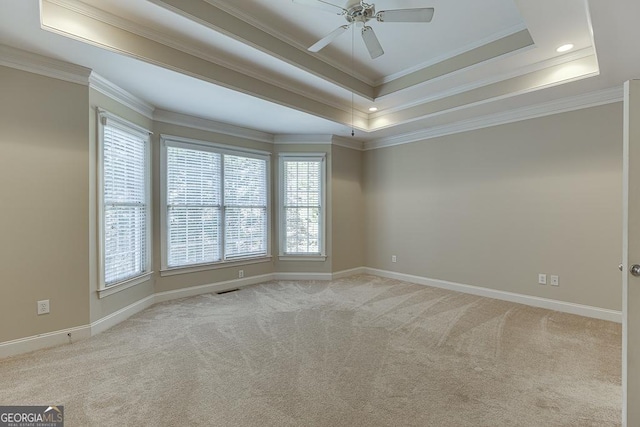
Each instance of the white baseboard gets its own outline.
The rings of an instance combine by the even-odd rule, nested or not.
[[[301,273],[292,272],[274,273],[274,280],[317,280],[328,281],[365,273],[365,267],[359,267],[331,273],[307,273],[299,272]]]
[[[0,343],[0,359],[39,350],[66,344],[90,337],[105,331],[158,302],[168,301],[174,299],[227,290],[273,280],[273,274],[257,276],[206,285],[192,287],[173,291],[160,292],[146,297],[127,306],[90,324],[68,329],[60,330]],[[72,333],[71,339],[67,334]]]
[[[526,295],[480,287],[441,280],[370,268],[364,268],[366,274],[370,274],[417,284],[450,290],[465,293],[523,304],[535,307],[543,308],[593,318],[610,321],[618,323],[622,323],[622,313],[618,311],[561,301]]]
[[[182,298],[200,295],[208,293],[221,292],[232,289],[239,288],[272,280],[274,280],[274,274],[265,274],[256,276],[246,277],[242,279],[237,279],[221,282],[168,291],[161,292],[155,294],[154,303],[162,302]]]
[[[300,272],[302,273],[290,272],[285,273],[273,273],[274,280],[318,280],[327,281],[332,280],[332,273],[308,273]]]
[[[209,293],[220,292],[275,280],[321,280],[328,281],[334,279],[346,277],[358,274],[362,274],[366,271],[364,267],[361,267],[333,273],[302,273],[290,272],[267,274],[220,282],[175,290],[156,293],[154,296],[154,303],[162,302],[166,301]]]
[[[370,274],[417,284],[450,290],[542,308],[620,323],[622,322],[622,313],[618,311],[537,297],[435,279],[366,267],[360,267],[332,273],[277,273],[255,276],[175,290],[156,293],[131,304],[90,324],[0,343],[0,359],[68,343],[91,337],[116,325],[156,303],[204,294],[229,290],[274,280],[333,280],[359,274]]]
[[[149,296],[131,304],[90,324],[90,335],[93,336],[106,330],[118,324],[132,316],[150,307],[154,304],[154,295]]]
[[[89,325],[84,325],[77,327],[56,331],[4,342],[0,343],[0,359],[18,355],[38,350],[70,343],[70,342],[91,337],[91,329]]]
[[[357,267],[359,268],[354,268],[346,270],[344,270],[332,273],[332,280],[339,279],[355,275],[364,274],[365,274],[366,270],[365,267]]]

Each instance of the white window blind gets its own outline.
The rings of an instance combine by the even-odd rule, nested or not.
[[[220,245],[221,239],[221,155],[212,152],[174,147],[167,147],[167,200],[168,244],[167,265],[171,267],[221,261]]]
[[[266,255],[267,251],[267,167],[266,160],[232,155],[224,155],[224,194],[225,216],[225,258],[244,257]]]
[[[107,122],[103,127],[102,144],[102,179],[103,190],[102,194],[103,210],[103,244],[104,286],[108,287],[117,283],[146,273],[149,269],[148,236],[149,213],[148,190],[148,152],[147,148],[148,136],[135,131],[129,131],[122,127],[111,125]]]
[[[323,250],[322,244],[323,212],[323,171],[324,159],[320,157],[314,158],[290,159],[284,158],[281,165],[283,183],[282,187],[283,197],[284,234],[282,237],[283,253],[288,255],[305,254],[321,255]]]
[[[269,161],[266,155],[241,152],[203,143],[170,140],[163,137],[165,164],[166,188],[165,214],[166,220],[163,259],[164,268],[174,268],[221,262],[229,260],[267,256],[269,228],[268,213],[268,179]]]

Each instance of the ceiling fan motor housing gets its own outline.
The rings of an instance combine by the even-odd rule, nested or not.
[[[363,24],[375,17],[375,5],[365,4],[367,3],[362,3],[350,7],[345,15],[346,20],[350,23],[361,23]]]

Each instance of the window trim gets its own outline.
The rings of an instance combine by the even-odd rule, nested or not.
[[[268,256],[237,258],[230,261],[222,261],[211,263],[207,263],[193,264],[184,266],[172,267],[160,270],[160,276],[164,277],[182,274],[193,273],[219,269],[233,267],[238,267],[248,265],[272,262],[272,256],[268,254]]]
[[[97,186],[98,242],[98,297],[103,298],[149,280],[153,273],[152,238],[153,217],[152,206],[151,157],[151,132],[143,127],[122,118],[101,108],[96,108],[98,129],[97,166]],[[138,275],[121,280],[107,286],[105,282],[105,220],[104,197],[104,131],[106,126],[112,126],[143,139],[145,151],[145,203],[147,208],[146,225],[146,269]]]
[[[197,272],[234,266],[244,265],[271,261],[272,257],[271,252],[272,237],[271,212],[272,205],[271,196],[271,153],[266,151],[217,143],[166,134],[160,134],[160,227],[161,249],[161,265],[160,272],[161,276],[167,276]],[[242,156],[266,160],[266,222],[267,226],[266,233],[266,253],[249,257],[234,257],[225,259],[224,247],[225,241],[224,214],[221,218],[222,229],[221,242],[221,260],[219,261],[168,267],[168,260],[167,184],[168,161],[167,149],[168,146],[189,149],[195,149],[225,155]],[[224,213],[224,194],[221,198],[221,208]],[[221,180],[221,191],[224,192],[224,182]]]
[[[278,259],[281,261],[314,261],[321,262],[326,261],[326,218],[327,168],[327,153],[318,152],[312,153],[295,153],[285,152],[279,154],[279,166],[278,170],[279,190],[279,219],[278,223],[279,229],[279,255]],[[297,253],[294,254],[285,252],[286,242],[286,219],[284,202],[285,192],[284,165],[285,161],[319,161],[321,165],[321,207],[320,212],[321,218],[319,224],[320,252],[307,254]]]

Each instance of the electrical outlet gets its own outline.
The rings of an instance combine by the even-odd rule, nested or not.
[[[392,263],[396,263],[397,262],[397,258],[396,255],[392,255]]]
[[[37,314],[40,315],[46,314],[50,313],[50,307],[49,300],[40,300],[42,301],[37,301]]]
[[[551,275],[550,278],[550,284],[553,286],[559,286],[559,276],[557,275]]]
[[[538,274],[538,283],[542,285],[546,285],[547,283],[547,275],[545,274]]]
[[[238,272],[238,276],[239,278],[243,278],[244,276],[244,270],[239,270]]]

